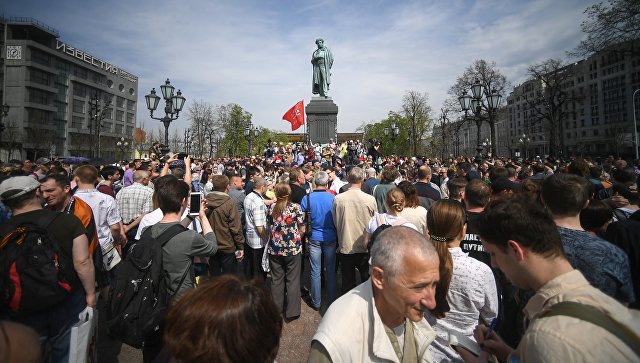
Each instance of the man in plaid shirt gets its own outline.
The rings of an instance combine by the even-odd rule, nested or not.
[[[140,221],[145,214],[151,212],[153,209],[152,201],[153,189],[147,186],[150,179],[149,172],[145,170],[138,170],[134,173],[133,180],[133,184],[120,190],[116,196],[116,202],[122,218],[126,235],[129,240],[134,240]]]
[[[253,191],[246,196],[244,200],[244,210],[246,218],[246,227],[245,252],[247,259],[245,266],[245,272],[249,278],[257,278],[257,280],[265,281],[265,274],[261,265],[262,257],[268,238],[266,218],[267,212],[265,204],[262,195],[267,189],[267,183],[263,177],[254,177],[254,184]]]

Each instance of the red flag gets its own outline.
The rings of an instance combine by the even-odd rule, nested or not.
[[[291,123],[292,132],[294,131],[304,124],[304,109],[303,100],[301,100],[283,115],[283,119]]]

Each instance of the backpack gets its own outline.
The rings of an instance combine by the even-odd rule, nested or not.
[[[115,273],[107,299],[106,318],[108,333],[113,337],[135,348],[141,348],[145,338],[151,331],[158,329],[163,320],[171,298],[183,283],[186,276],[191,267],[187,268],[181,279],[176,291],[170,291],[168,273],[163,267],[162,248],[167,242],[180,233],[186,230],[184,226],[177,224],[170,227],[156,238],[152,237],[151,228],[146,229],[139,240],[131,246],[128,254]]]
[[[390,224],[386,223],[386,219],[383,214],[375,213],[375,216],[378,226],[371,235],[367,247],[369,251],[370,251],[376,239],[380,233],[386,229],[395,226],[399,226],[409,222],[405,218],[400,218]]]
[[[63,252],[58,242],[52,239],[51,235],[47,233],[47,228],[60,213],[47,211],[37,221],[22,224],[16,227],[6,223],[0,232],[3,237],[0,241],[0,311],[11,316],[20,317],[43,311],[56,305],[70,296],[76,285],[77,278],[75,274],[72,258]]]

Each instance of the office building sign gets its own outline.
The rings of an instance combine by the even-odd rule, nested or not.
[[[116,75],[126,80],[133,82],[137,82],[138,77],[131,74],[113,65],[103,61],[89,54],[67,44],[58,40],[57,39],[56,50],[64,53],[77,59],[85,62],[95,67]]]
[[[7,45],[6,48],[6,59],[9,60],[21,60],[22,58],[22,46],[18,45]]]

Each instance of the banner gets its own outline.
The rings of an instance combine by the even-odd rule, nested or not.
[[[297,103],[283,115],[283,119],[291,123],[292,132],[294,131],[304,124],[304,110],[303,99]]]

